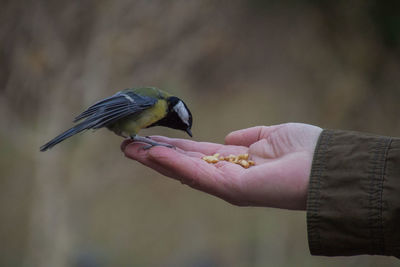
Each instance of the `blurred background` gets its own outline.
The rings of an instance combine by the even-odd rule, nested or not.
[[[289,122],[304,122],[327,128],[337,128],[371,132],[385,135],[400,136],[399,110],[400,88],[400,22],[398,1],[266,1],[258,0],[208,1],[159,0],[149,1],[65,1],[3,1],[0,10],[0,217],[0,266],[73,266],[82,267],[115,266],[391,266],[399,262],[393,258],[376,256],[338,257],[334,258],[309,256],[305,213],[265,208],[238,208],[214,197],[193,190],[125,158],[118,147],[123,139],[106,130],[83,134],[68,140],[46,153],[39,153],[39,146],[72,125],[72,118],[89,105],[124,88],[150,85],[160,87],[183,98],[194,115],[193,140],[221,142],[229,131],[256,125],[268,125]],[[142,135],[159,134],[187,139],[184,133],[162,128],[142,131]]]

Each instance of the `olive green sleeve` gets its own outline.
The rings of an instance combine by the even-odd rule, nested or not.
[[[369,254],[400,256],[400,139],[347,131],[333,130],[324,130],[321,134],[315,151],[310,178],[307,203],[307,222],[309,246],[311,254],[331,256]]]

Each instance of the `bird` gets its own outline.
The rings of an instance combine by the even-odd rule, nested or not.
[[[91,129],[95,130],[104,127],[125,138],[130,138],[134,141],[147,144],[143,149],[148,149],[155,146],[164,146],[174,148],[170,145],[156,142],[149,137],[145,137],[138,135],[140,129],[156,126],[162,126],[184,131],[192,138],[191,128],[193,120],[191,112],[185,103],[179,98],[155,87],[142,87],[138,88],[129,88],[118,92],[112,96],[99,101],[90,106],[72,121],[77,124],[73,127],[60,134],[39,148],[42,152],[48,150],[59,143],[72,136],[83,131]]]

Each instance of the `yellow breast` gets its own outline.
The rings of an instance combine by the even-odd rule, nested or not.
[[[122,133],[130,136],[135,135],[142,129],[147,127],[161,119],[165,117],[167,110],[167,103],[163,98],[162,100],[158,100],[154,106],[141,112],[141,113],[129,116],[126,118],[117,122],[111,128],[113,131]]]

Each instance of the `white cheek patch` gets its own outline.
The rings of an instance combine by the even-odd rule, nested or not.
[[[189,114],[182,101],[179,101],[174,107],[173,109],[178,115],[185,124],[189,126]]]

